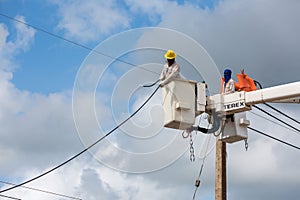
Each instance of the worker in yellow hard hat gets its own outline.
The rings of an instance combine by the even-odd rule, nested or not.
[[[160,78],[161,81],[160,86],[164,86],[170,82],[176,79],[180,79],[180,68],[179,64],[177,64],[175,60],[176,56],[175,52],[172,50],[168,50],[164,55],[167,60],[163,68]]]

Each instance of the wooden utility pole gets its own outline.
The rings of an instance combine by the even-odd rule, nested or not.
[[[216,163],[215,182],[215,200],[225,200],[227,199],[226,182],[226,143],[221,141],[217,139],[216,146]]]

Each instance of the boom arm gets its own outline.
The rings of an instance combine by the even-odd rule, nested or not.
[[[300,96],[300,82],[293,82],[295,83],[291,83],[272,87],[254,91],[248,92],[245,93],[245,103],[248,105],[258,104],[261,103],[279,101],[288,99],[298,97]]]
[[[207,110],[215,109],[215,111],[219,113],[226,112],[226,114],[232,114],[249,110],[251,110],[251,105],[262,103],[271,102],[276,102],[285,100],[297,97],[300,97],[300,81],[296,82],[272,87],[254,91],[248,92],[243,91],[225,95],[221,94],[217,94],[212,96],[207,97]]]
[[[272,103],[289,103],[300,104],[300,98],[299,97],[297,98],[291,98],[282,100],[272,101]]]

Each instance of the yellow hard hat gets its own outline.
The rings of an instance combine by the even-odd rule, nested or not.
[[[175,52],[172,50],[168,50],[165,55],[165,58],[170,59],[174,59],[176,56]]]

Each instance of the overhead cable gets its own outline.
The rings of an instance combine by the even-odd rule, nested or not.
[[[276,108],[270,105],[271,104],[264,103],[265,105],[279,113],[290,119],[299,124],[300,124],[300,122],[297,120],[284,113]],[[258,85],[260,89],[263,89],[262,84],[255,80],[254,81],[256,85]]]
[[[6,198],[9,199],[18,200],[22,200],[22,199],[10,196],[2,195],[0,193],[0,197]]]
[[[259,110],[270,116],[284,124],[290,127],[298,132],[300,132],[300,130],[286,122],[273,115],[259,107],[255,105],[252,106]]]
[[[82,200],[81,198],[73,197],[67,195],[61,194],[54,192],[49,191],[35,188],[31,187],[23,186],[19,186],[26,189],[27,189],[36,191],[49,194],[62,197],[72,199],[78,200]],[[0,179],[0,183],[6,184],[8,185],[12,185],[14,186],[18,184],[9,183],[11,182],[1,181]]]
[[[297,130],[296,132],[295,130],[283,125],[284,124],[281,124],[276,121],[269,119],[271,118],[265,117],[252,111],[248,111],[251,113],[254,115],[255,115],[262,118],[275,124],[291,131],[295,133],[300,134]]]
[[[110,131],[95,142],[89,146],[85,149],[78,153],[62,163],[43,173],[35,177],[16,185],[6,189],[1,190],[0,193],[2,193],[16,188],[24,185],[28,183],[38,179],[52,172],[68,163],[76,158],[87,151],[112,133],[124,124],[130,119],[138,113],[147,103],[154,95],[160,87],[159,85],[154,91],[138,109],[127,118]]]
[[[267,134],[263,132],[258,130],[251,127],[247,127],[247,128],[260,134],[275,140],[282,143],[292,147],[298,150],[300,150],[300,147],[294,145],[279,139]]]
[[[126,64],[131,66],[138,67],[138,69],[141,69],[159,75],[159,73],[149,70],[143,67],[139,67],[138,65],[125,61],[121,59],[104,53],[91,48],[87,46],[71,40],[61,36],[53,33],[42,28],[40,28],[38,27],[23,21],[19,20],[15,18],[2,13],[0,13],[0,16],[4,17],[8,19],[16,22],[30,27],[36,30],[44,33],[51,36],[62,40],[72,44],[88,50],[92,52],[96,53],[105,57],[111,58],[112,59]]]
[[[264,103],[265,105],[279,113],[290,119],[295,122],[299,124],[300,124],[300,122],[297,120],[284,113],[276,108],[266,103]]]

